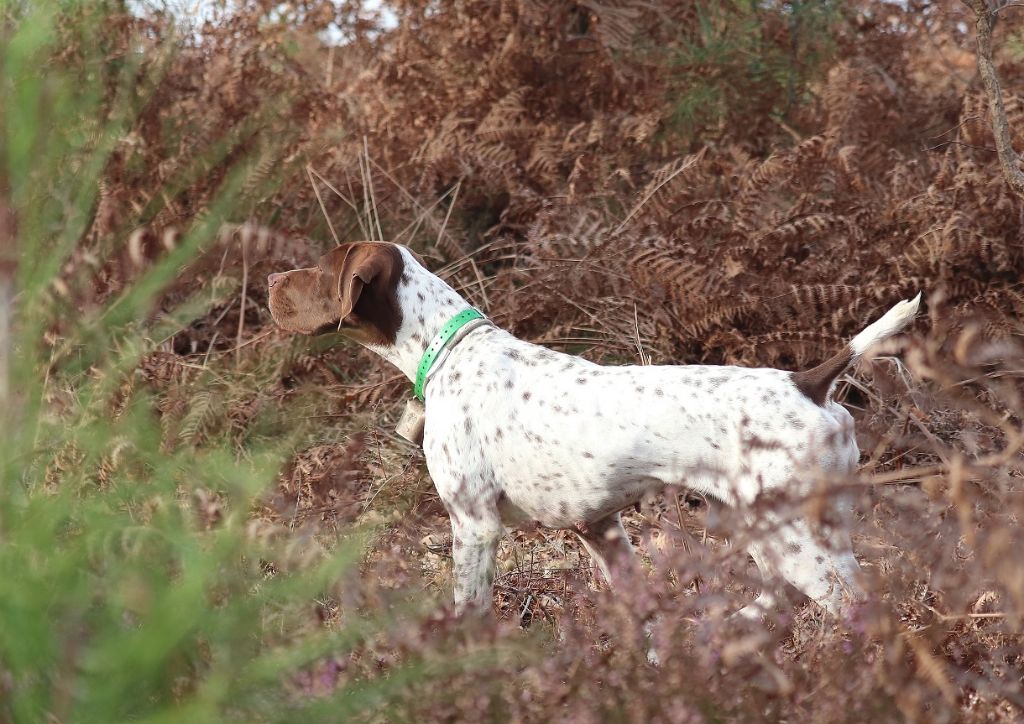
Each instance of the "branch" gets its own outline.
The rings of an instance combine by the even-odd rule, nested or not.
[[[970,5],[976,14],[977,44],[977,63],[989,100],[995,143],[1004,177],[1011,188],[1019,195],[1024,197],[1024,173],[1020,168],[1020,159],[1012,147],[1009,127],[1002,98],[1001,89],[994,65],[992,51],[992,31],[994,16],[998,10],[990,9],[986,0],[970,0]]]
[[[9,194],[6,193],[4,179],[0,177],[0,406],[7,408],[10,391],[9,376],[13,342],[11,332],[13,312],[14,280],[17,262],[17,249],[15,239],[15,218],[13,208],[8,202]]]

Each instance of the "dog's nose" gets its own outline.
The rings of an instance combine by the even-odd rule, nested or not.
[[[268,284],[268,288],[272,288],[276,282],[280,280],[284,275],[280,273],[270,273],[267,278]]]

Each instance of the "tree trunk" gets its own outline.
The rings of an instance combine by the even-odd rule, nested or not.
[[[1010,132],[1001,93],[1000,83],[994,66],[992,48],[992,31],[997,10],[990,7],[987,0],[970,0],[970,4],[976,15],[977,43],[977,64],[989,101],[995,143],[1004,177],[1012,189],[1019,195],[1024,197],[1024,174],[1020,167],[1020,159],[1012,147]]]

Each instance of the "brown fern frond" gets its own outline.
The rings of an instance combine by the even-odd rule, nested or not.
[[[588,9],[593,17],[594,33],[604,47],[609,49],[622,50],[630,48],[633,40],[639,30],[638,20],[641,16],[643,4],[630,0],[587,0],[579,5]]]
[[[706,147],[697,152],[674,160],[656,169],[647,185],[642,190],[636,203],[620,225],[620,229],[646,209],[653,215],[662,215],[666,213],[666,207],[662,200],[672,195],[673,190],[685,186],[690,179],[700,175],[702,163],[706,154]]]

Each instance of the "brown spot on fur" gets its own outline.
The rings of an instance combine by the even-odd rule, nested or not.
[[[809,370],[791,373],[791,379],[799,391],[817,405],[823,406],[828,399],[832,385],[836,378],[845,370],[852,360],[853,356],[852,350],[848,347],[821,364]]]

